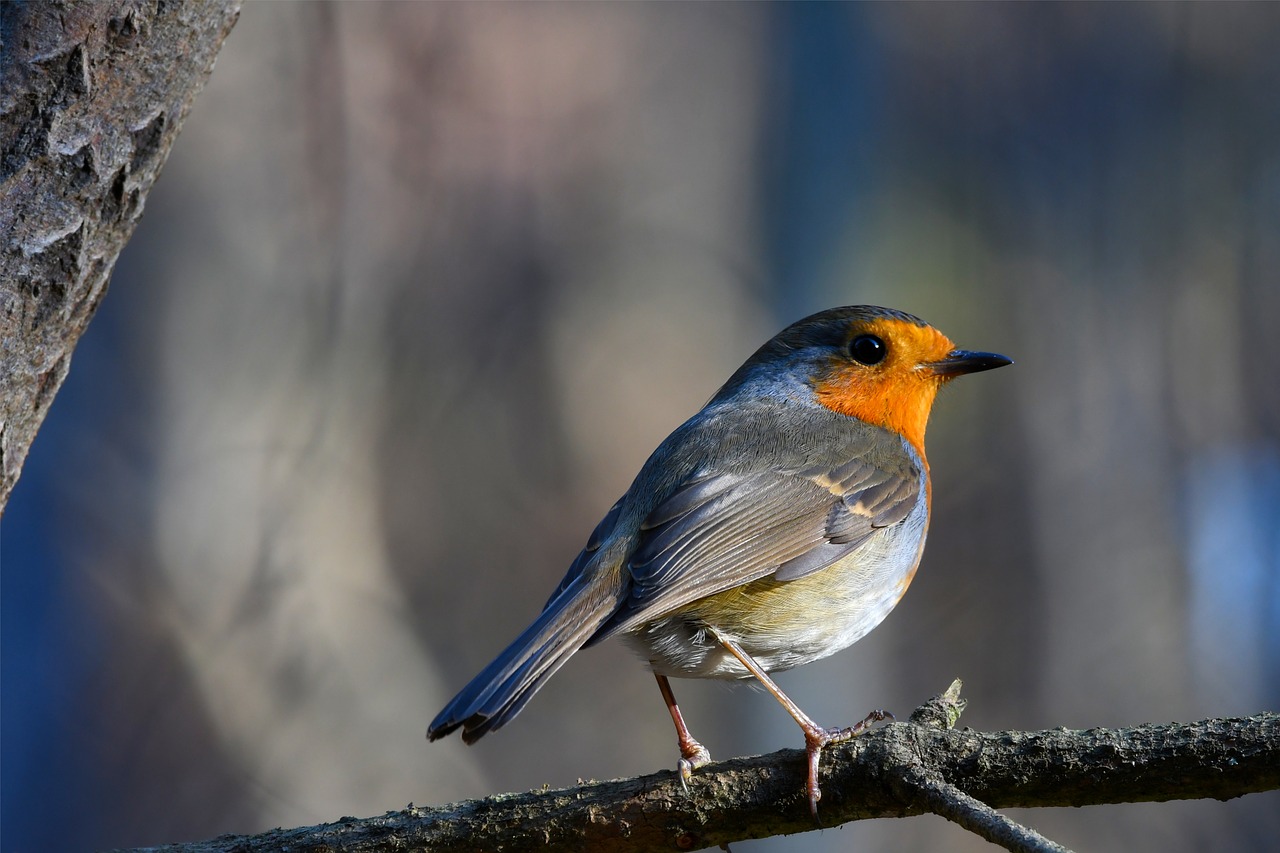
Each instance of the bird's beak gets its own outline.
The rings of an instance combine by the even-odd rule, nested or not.
[[[927,363],[921,366],[938,376],[949,379],[957,376],[989,370],[1012,364],[1012,360],[1006,356],[994,353],[959,350],[953,350],[947,357],[939,361]]]

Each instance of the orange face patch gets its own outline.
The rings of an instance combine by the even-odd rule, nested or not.
[[[938,389],[946,380],[923,366],[943,359],[955,348],[952,342],[934,328],[891,318],[876,318],[850,323],[846,344],[861,335],[875,335],[883,341],[886,351],[883,360],[873,365],[862,364],[846,351],[831,358],[827,370],[814,378],[813,387],[819,403],[832,410],[893,431],[905,437],[923,456],[925,428]]]

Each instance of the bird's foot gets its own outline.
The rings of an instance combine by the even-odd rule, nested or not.
[[[677,768],[682,786],[687,793],[688,785],[695,770],[711,763],[712,759],[709,750],[695,740],[690,739],[680,741],[681,758],[678,763]]]
[[[863,720],[851,727],[839,728],[804,727],[808,765],[808,773],[806,787],[811,813],[815,821],[818,822],[818,802],[821,797],[818,777],[821,752],[824,747],[850,740],[864,733],[881,721],[894,719],[892,714],[883,710],[876,710],[869,713]]]

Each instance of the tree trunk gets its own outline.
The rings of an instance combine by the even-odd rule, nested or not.
[[[0,288],[0,514],[7,503],[33,439],[69,369],[72,352],[104,296],[113,266],[142,214],[145,201],[193,100],[210,74],[218,50],[238,17],[238,0],[115,2],[50,2],[0,4]]]

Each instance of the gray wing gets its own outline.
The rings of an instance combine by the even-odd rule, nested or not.
[[[899,462],[872,463],[859,458],[834,466],[818,466],[791,472],[722,473],[694,479],[679,487],[644,520],[639,541],[626,567],[633,583],[628,599],[591,642],[634,627],[698,599],[766,576],[789,582],[825,568],[861,546],[876,529],[902,522],[921,499],[921,471],[913,461],[904,457]]]

